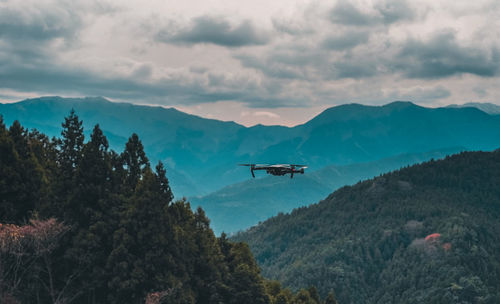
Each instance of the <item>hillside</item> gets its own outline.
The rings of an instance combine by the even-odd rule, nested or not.
[[[98,123],[108,138],[113,149],[121,150],[130,134],[135,131],[140,137],[152,161],[162,160],[166,165],[170,176],[174,177],[172,187],[178,197],[205,195],[226,186],[249,179],[248,174],[235,165],[239,163],[307,163],[311,170],[317,170],[329,165],[343,165],[374,161],[407,153],[420,153],[452,147],[462,147],[467,150],[492,150],[500,140],[500,116],[489,115],[474,108],[442,108],[434,109],[417,106],[408,102],[396,102],[381,106],[367,106],[352,104],[337,106],[326,110],[305,124],[290,128],[278,126],[256,126],[248,128],[234,123],[202,118],[171,109],[110,102],[103,98],[76,98],[42,97],[11,104],[0,104],[0,112],[8,126],[16,119],[29,128],[36,128],[50,136],[59,136],[60,123],[73,107],[83,122],[86,130],[90,130]]]
[[[245,229],[281,212],[289,212],[296,208],[314,203],[324,198],[333,191],[343,186],[352,184],[402,167],[429,160],[432,158],[439,159],[451,154],[459,152],[464,148],[455,148],[424,153],[406,154],[371,162],[339,166],[332,165],[315,171],[309,171],[302,175],[297,175],[291,180],[288,175],[281,177],[259,174],[261,178],[251,179],[243,182],[228,186],[206,196],[189,198],[193,206],[200,206],[206,211],[207,215],[212,221],[212,227],[216,233],[224,232],[232,233]],[[243,170],[249,174],[247,168],[240,168]],[[236,213],[239,217],[233,217]]]
[[[266,277],[280,279],[285,285],[295,288],[302,285],[315,284],[323,295],[333,287],[341,303],[500,303],[500,297],[500,183],[500,150],[493,152],[466,152],[438,161],[432,161],[406,168],[351,186],[341,188],[317,204],[274,217],[248,231],[238,234],[234,239],[248,242]]]

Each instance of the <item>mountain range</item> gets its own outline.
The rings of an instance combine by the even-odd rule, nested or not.
[[[469,102],[461,105],[457,105],[455,104],[447,106],[453,108],[458,108],[469,107],[476,108],[484,112],[489,114],[496,115],[500,114],[500,106],[495,104],[489,103],[487,103]]]
[[[336,292],[339,303],[500,303],[500,180],[500,150],[492,152],[466,152],[436,161],[432,161],[399,170],[350,186],[343,187],[316,204],[296,209],[289,214],[280,214],[236,236],[232,240],[248,242],[266,277],[280,280],[284,285],[295,289],[301,286],[315,285],[324,296],[331,288]]]
[[[419,153],[454,147],[462,147],[468,150],[492,150],[500,140],[500,117],[487,114],[475,108],[424,108],[408,102],[395,102],[382,106],[367,106],[356,104],[341,105],[326,110],[305,124],[292,127],[257,125],[249,128],[235,123],[203,118],[181,112],[172,108],[154,107],[111,102],[103,98],[77,98],[43,97],[7,104],[0,104],[0,112],[8,126],[17,118],[25,127],[36,128],[51,136],[59,136],[63,119],[73,108],[82,120],[87,134],[97,122],[108,138],[113,149],[122,151],[126,140],[131,133],[137,133],[142,141],[148,154],[153,162],[160,160],[165,161],[176,197],[206,195],[223,187],[248,179],[248,172],[235,164],[242,163],[307,163],[312,170],[317,170],[329,165],[344,165],[362,162],[368,162],[407,153]]]

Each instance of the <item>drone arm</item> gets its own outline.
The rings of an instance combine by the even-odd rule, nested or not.
[[[255,178],[254,169],[252,166],[251,171],[252,177]]]

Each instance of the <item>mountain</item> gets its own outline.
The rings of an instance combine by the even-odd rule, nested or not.
[[[248,242],[266,277],[281,280],[285,285],[293,288],[315,284],[323,296],[329,289],[335,289],[339,303],[500,303],[500,174],[500,149],[493,152],[466,152],[438,161],[431,161],[387,174],[354,185],[341,188],[317,204],[296,209],[289,214],[280,214],[249,230],[238,234],[232,239]]]
[[[349,104],[330,108],[308,122],[292,128],[277,126],[256,126],[248,128],[235,123],[202,118],[184,113],[171,108],[153,107],[111,102],[103,98],[76,98],[42,97],[9,104],[0,104],[0,112],[8,126],[17,118],[24,126],[37,129],[49,135],[60,135],[61,123],[73,108],[83,121],[87,136],[94,125],[99,123],[114,149],[122,151],[127,138],[134,132],[139,135],[152,162],[165,161],[169,176],[174,176],[172,187],[178,197],[208,194],[223,187],[248,179],[248,172],[237,166],[238,163],[307,163],[312,171],[330,165],[342,165],[374,161],[406,153],[420,153],[452,147],[463,147],[467,150],[492,150],[500,140],[500,116],[493,116],[473,108],[442,108],[434,109],[417,106],[408,102],[396,102],[381,106],[368,106]]]
[[[448,107],[452,108],[456,108],[471,107],[476,108],[484,112],[489,114],[496,115],[500,114],[500,106],[495,104],[489,103],[482,103],[470,102],[462,105],[449,105]]]
[[[463,151],[463,148],[452,148],[443,150],[414,154],[405,154],[377,161],[340,166],[333,165],[301,175],[296,175],[292,180],[287,176],[282,177],[270,176],[245,181],[228,186],[206,196],[188,198],[193,206],[201,206],[212,221],[212,227],[216,233],[224,232],[232,233],[245,229],[281,212],[289,212],[296,208],[314,203],[324,198],[333,191],[343,186],[348,185],[406,166],[432,159],[439,159],[451,154]]]

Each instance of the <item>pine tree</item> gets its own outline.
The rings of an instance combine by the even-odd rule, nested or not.
[[[173,194],[169,185],[169,182],[166,176],[166,171],[162,162],[160,161],[159,161],[155,169],[156,169],[156,177],[158,182],[160,186],[160,190],[165,196],[165,200],[169,201],[169,202],[173,200]]]
[[[108,141],[97,124],[93,130],[90,141],[83,146],[81,158],[75,174],[75,180],[74,197],[71,202],[71,208],[77,211],[78,215],[73,224],[74,236],[72,242],[72,249],[66,253],[67,257],[74,261],[78,261],[86,272],[78,279],[81,281],[80,286],[86,286],[87,290],[83,290],[92,298],[105,298],[108,292],[106,268],[107,257],[112,249],[112,234],[116,229],[117,223],[112,213],[116,207],[111,204],[112,200],[109,199],[111,188],[112,171],[110,157],[108,150]]]
[[[22,182],[19,172],[16,168],[16,166],[19,161],[19,157],[15,149],[14,144],[7,131],[3,121],[3,117],[0,115],[0,220],[3,222],[15,222],[17,215],[15,204],[17,203],[16,192],[17,185]]]
[[[76,170],[77,165],[81,157],[84,143],[83,122],[78,117],[73,109],[72,109],[69,116],[65,118],[65,121],[62,125],[63,129],[61,133],[62,137],[60,144],[60,157],[59,157],[61,168],[65,178],[71,179]]]
[[[16,119],[7,132],[2,120],[0,124],[0,166],[1,170],[0,177],[0,192],[2,199],[2,219],[6,221],[20,224],[27,220],[29,216],[37,206],[40,200],[40,190],[42,186],[42,169],[37,163],[30,150],[28,143],[28,133]]]
[[[146,170],[149,166],[149,161],[144,151],[144,148],[137,134],[134,133],[129,139],[126,144],[125,151],[121,154],[127,171],[127,175],[125,185],[129,187],[129,191],[135,189],[136,186],[141,176]]]
[[[126,201],[128,208],[122,212],[120,227],[115,233],[113,250],[108,261],[108,267],[112,272],[112,278],[109,286],[115,291],[109,300],[113,303],[139,303],[144,300],[147,292],[159,291],[168,289],[176,285],[172,277],[172,258],[169,250],[171,246],[172,226],[167,210],[170,200],[171,194],[167,195],[162,191],[162,186],[157,177],[150,169],[146,168],[143,175],[138,178],[139,182],[132,197]]]

